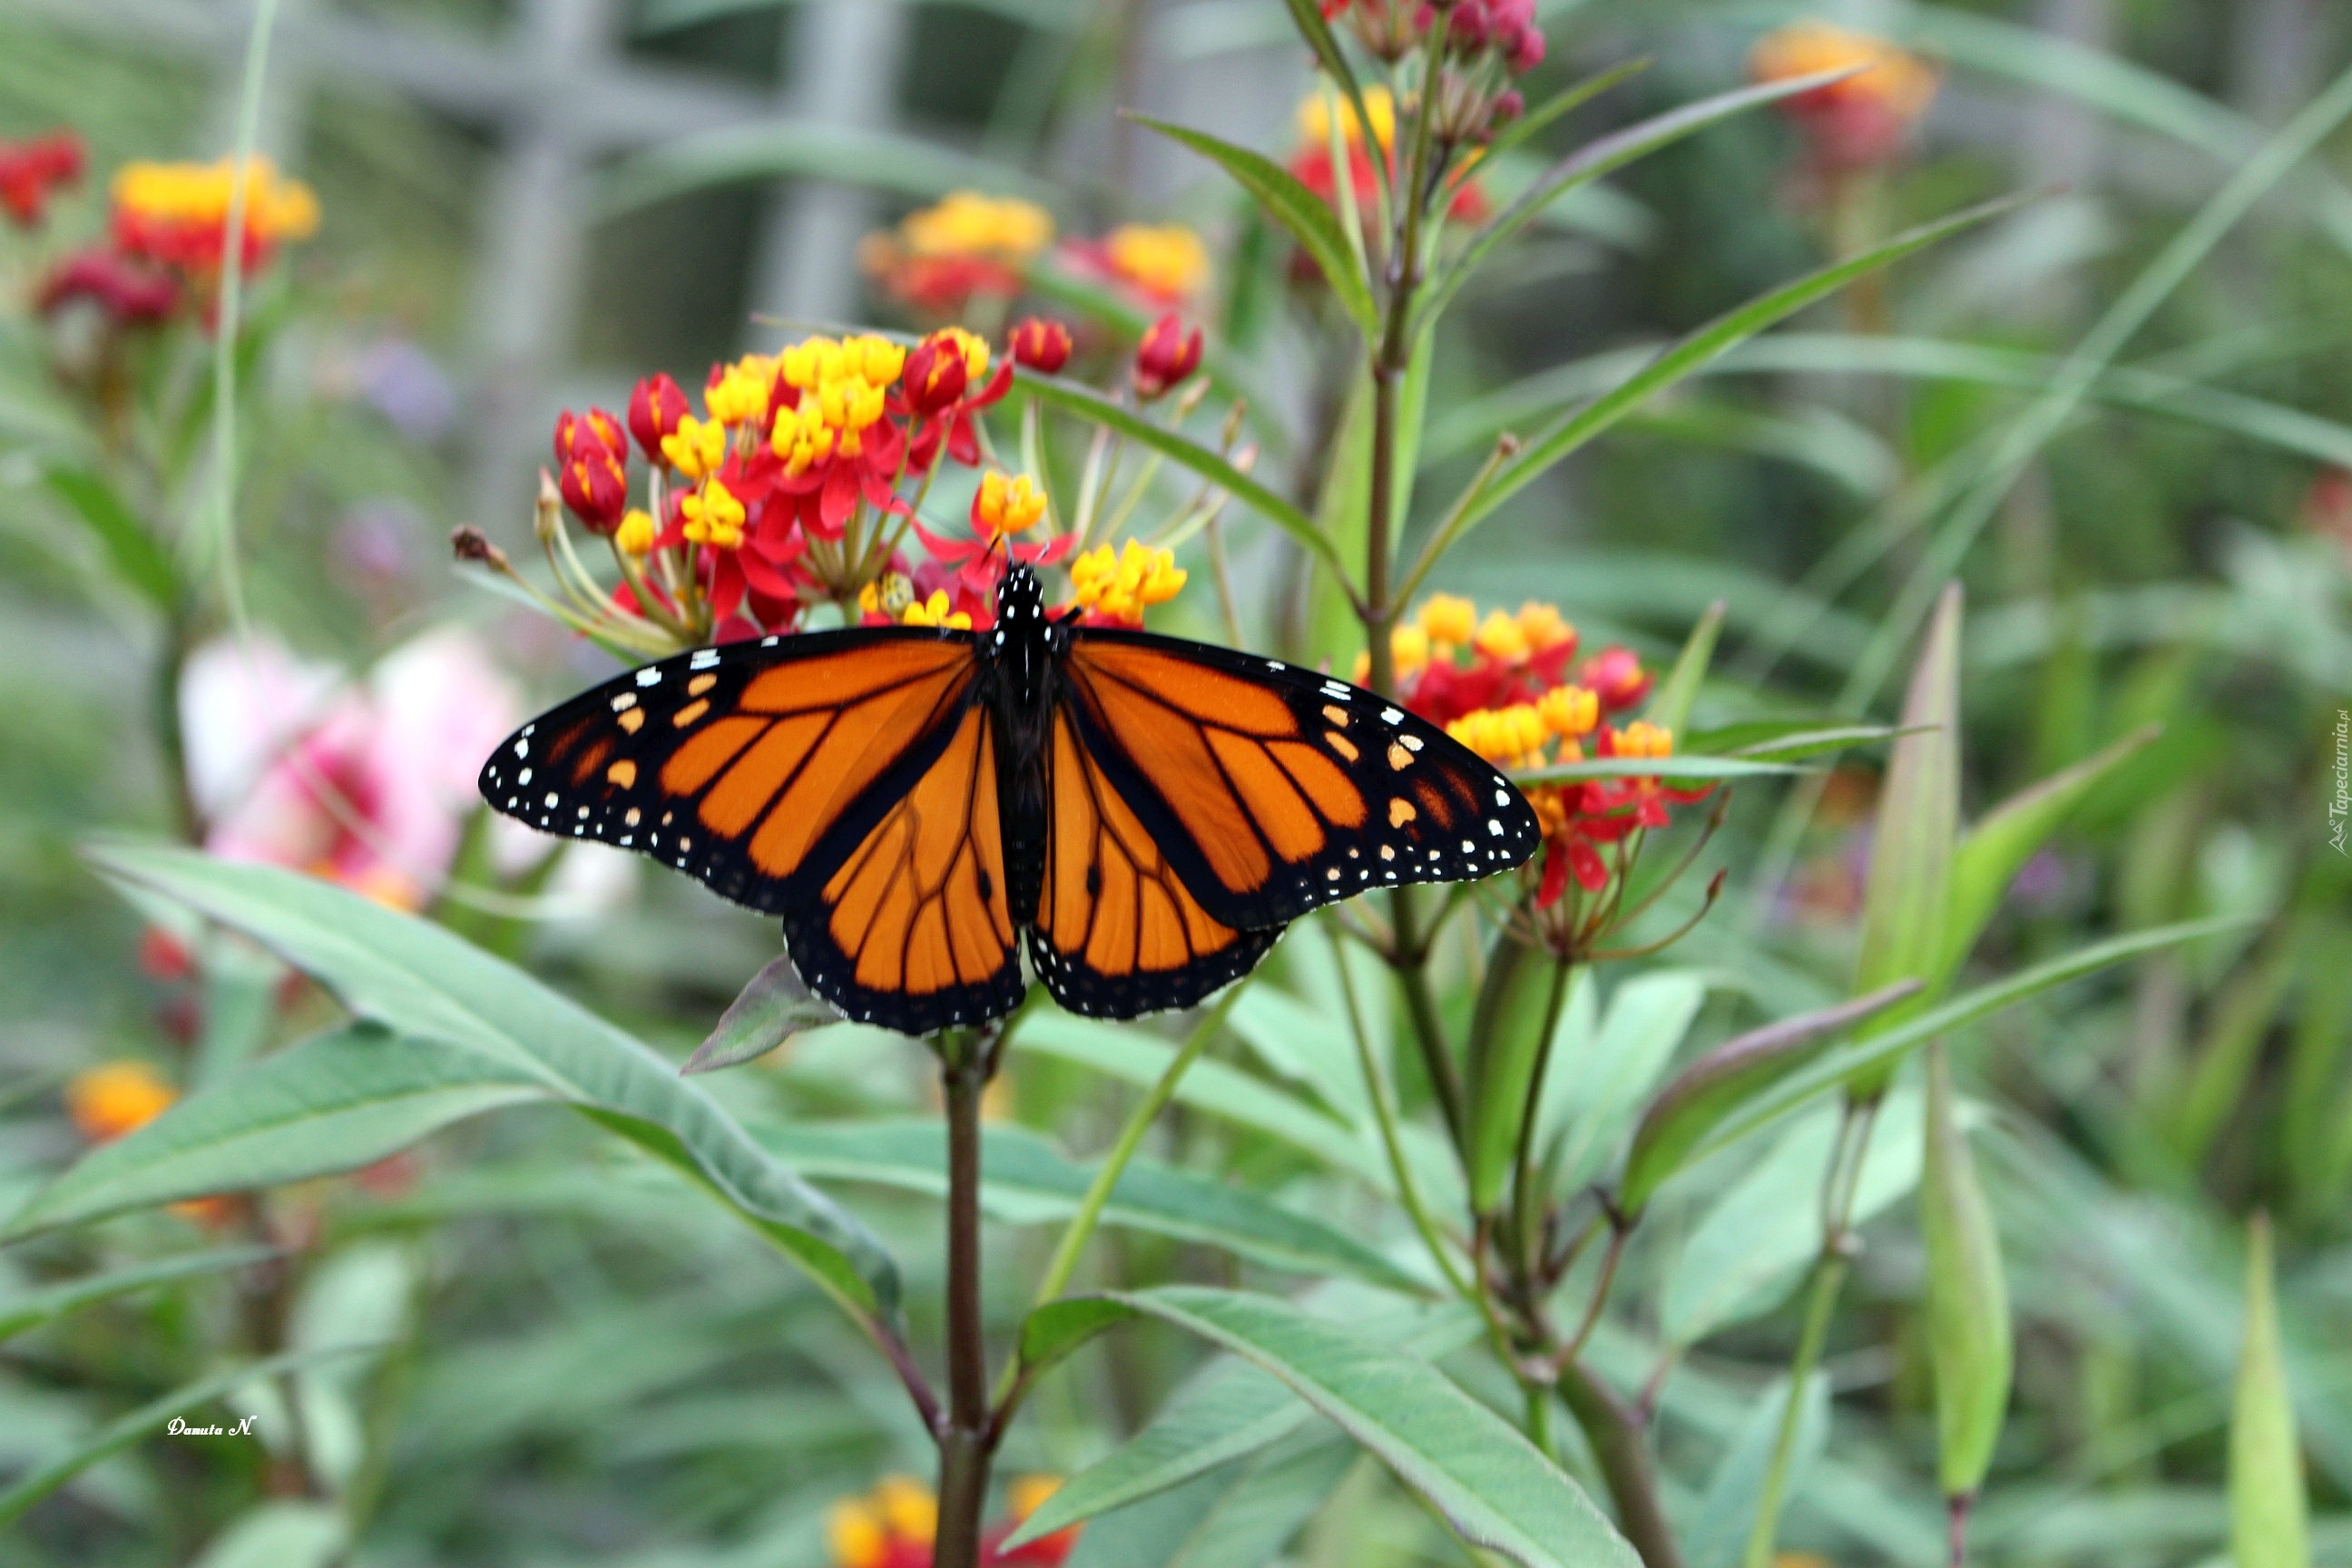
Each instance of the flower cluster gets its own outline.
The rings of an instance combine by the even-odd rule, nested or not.
[[[1551,605],[1528,601],[1515,614],[1495,607],[1481,619],[1470,600],[1440,594],[1430,598],[1412,620],[1396,627],[1391,644],[1401,699],[1410,710],[1443,726],[1466,747],[1505,769],[1523,773],[1591,758],[1663,758],[1672,754],[1672,733],[1644,721],[1616,721],[1647,698],[1655,680],[1629,649],[1611,646],[1570,672],[1580,645],[1576,631]],[[1600,892],[1618,871],[1602,856],[1601,847],[1624,844],[1637,830],[1668,826],[1667,804],[1696,801],[1709,792],[1670,787],[1653,775],[1528,785],[1527,793],[1545,832],[1545,853],[1537,890],[1537,907],[1549,910],[1560,900],[1571,878],[1587,894]],[[1364,679],[1370,660],[1361,659],[1357,679]]]
[[[0,206],[18,228],[36,228],[45,218],[48,200],[57,188],[78,182],[85,167],[86,149],[80,136],[69,131],[58,131],[20,142],[0,142]]]
[[[1027,266],[1054,241],[1055,228],[1051,216],[1036,205],[1014,198],[993,198],[971,191],[957,191],[932,206],[910,214],[893,230],[867,236],[859,247],[859,265],[880,289],[925,316],[941,319],[958,318],[976,297],[1010,300],[1022,291]]]
[[[267,159],[256,157],[240,166],[231,158],[210,164],[139,162],[124,165],[113,178],[108,240],[66,257],[45,278],[37,299],[41,312],[50,315],[75,302],[87,302],[117,325],[151,325],[168,319],[191,300],[209,317],[227,246],[228,214],[238,185],[244,185],[239,265],[248,274],[264,268],[282,245],[310,237],[319,224],[318,201],[305,184],[281,176]]]
[[[866,1496],[840,1500],[828,1513],[825,1528],[834,1568],[930,1568],[937,1529],[937,1501],[930,1490],[908,1477],[887,1477]],[[1024,1477],[1007,1488],[1008,1519],[990,1529],[982,1540],[980,1559],[982,1568],[1059,1568],[1075,1545],[1080,1530],[1075,1526],[1007,1552],[1001,1543],[1056,1489],[1059,1482],[1048,1477]]]
[[[1545,37],[1537,23],[1535,0],[1457,0],[1444,10],[1445,35],[1441,47],[1446,58],[1461,68],[1475,68],[1493,61],[1513,75],[1523,74],[1542,62],[1548,53]],[[1440,20],[1440,8],[1426,0],[1322,0],[1321,9],[1327,21],[1344,21],[1370,51],[1384,60],[1397,61],[1424,43]]]
[[[1184,307],[1202,294],[1211,279],[1209,253],[1197,233],[1183,225],[1122,225],[1098,239],[1071,240],[1062,247],[1061,255],[1076,270],[1102,279],[1150,308]]]
[[[1781,100],[1780,109],[1804,132],[1813,166],[1825,175],[1847,174],[1882,166],[1895,158],[1911,129],[1931,105],[1938,85],[1935,71],[1916,58],[1886,41],[1817,21],[1806,21],[1779,29],[1762,37],[1750,54],[1750,74],[1758,82],[1772,82],[1843,68],[1862,68],[1843,79]]]
[[[635,384],[625,418],[601,409],[564,413],[555,425],[552,468],[543,477],[537,531],[563,596],[541,602],[574,628],[638,655],[799,629],[809,608],[830,602],[849,623],[986,627],[993,618],[995,584],[1012,563],[1057,567],[1080,549],[1078,534],[1056,531],[1047,496],[1036,479],[986,467],[971,493],[968,534],[950,538],[918,516],[945,463],[983,467],[982,413],[1008,394],[1014,362],[1047,374],[1061,369],[1073,350],[1067,328],[1031,317],[1008,331],[1009,360],[965,328],[946,326],[909,346],[881,336],[817,337],[711,367],[698,412],[675,379],[657,374]],[[1073,605],[1096,620],[1139,626],[1144,606],[1166,601],[1184,581],[1169,554],[1129,542],[1127,557],[1097,550]],[[1129,372],[1141,402],[1190,379],[1202,360],[1202,334],[1170,314],[1148,333]],[[609,548],[619,581],[607,587],[582,563],[562,524],[564,512]],[[485,563],[538,594],[477,531],[458,531],[459,556]]]

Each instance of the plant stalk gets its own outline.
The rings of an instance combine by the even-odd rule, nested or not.
[[[969,1034],[943,1045],[942,1085],[949,1142],[947,1338],[949,1409],[940,1434],[939,1508],[934,1568],[978,1568],[982,1510],[988,1488],[992,1442],[982,1313],[980,1217],[981,1152],[980,1113],[987,1061],[979,1037]]]
[[[1585,1434],[1613,1502],[1619,1528],[1639,1553],[1646,1568],[1683,1568],[1683,1557],[1663,1507],[1657,1478],[1645,1446],[1644,1423],[1612,1389],[1581,1363],[1571,1361],[1562,1367],[1557,1385],[1561,1397]]]

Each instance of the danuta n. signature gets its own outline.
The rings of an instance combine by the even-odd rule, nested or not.
[[[167,1435],[198,1436],[255,1436],[254,1427],[255,1416],[247,1415],[229,1425],[191,1423],[177,1415],[171,1418],[166,1428]]]

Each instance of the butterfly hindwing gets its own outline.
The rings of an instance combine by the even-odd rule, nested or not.
[[[1275,661],[1145,633],[1089,629],[1076,631],[1066,668],[1077,740],[1210,918],[1244,931],[1277,927],[1317,907],[1381,886],[1483,878],[1523,864],[1539,844],[1539,826],[1523,796],[1499,772],[1425,721],[1363,689]]]
[[[1068,712],[1055,716],[1048,760],[1049,800],[1043,885],[1029,945],[1035,969],[1059,1004],[1076,1014],[1117,1017],[1189,1006],[1254,967],[1280,934],[1280,929],[1235,930],[1209,915],[1077,737]]]
[[[917,1035],[1009,1012],[1024,994],[1004,871],[992,715],[982,705],[968,705],[954,721],[946,745],[845,856],[821,849],[818,859],[835,868],[814,895],[785,910],[787,944],[803,981],[855,1019]]]
[[[541,716],[504,742],[480,771],[479,790],[493,807],[543,831],[629,847],[701,879],[726,898],[772,913],[802,907],[949,744],[976,674],[969,634],[915,627],[807,634],[695,650],[623,675]]]

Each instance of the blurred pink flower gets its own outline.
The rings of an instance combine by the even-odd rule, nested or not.
[[[520,717],[517,693],[473,637],[459,630],[426,632],[387,656],[360,682],[343,682],[331,667],[299,658],[274,641],[217,642],[198,650],[187,662],[180,694],[192,791],[208,823],[206,848],[225,858],[284,865],[335,880],[396,908],[418,908],[452,860],[481,762]]]

